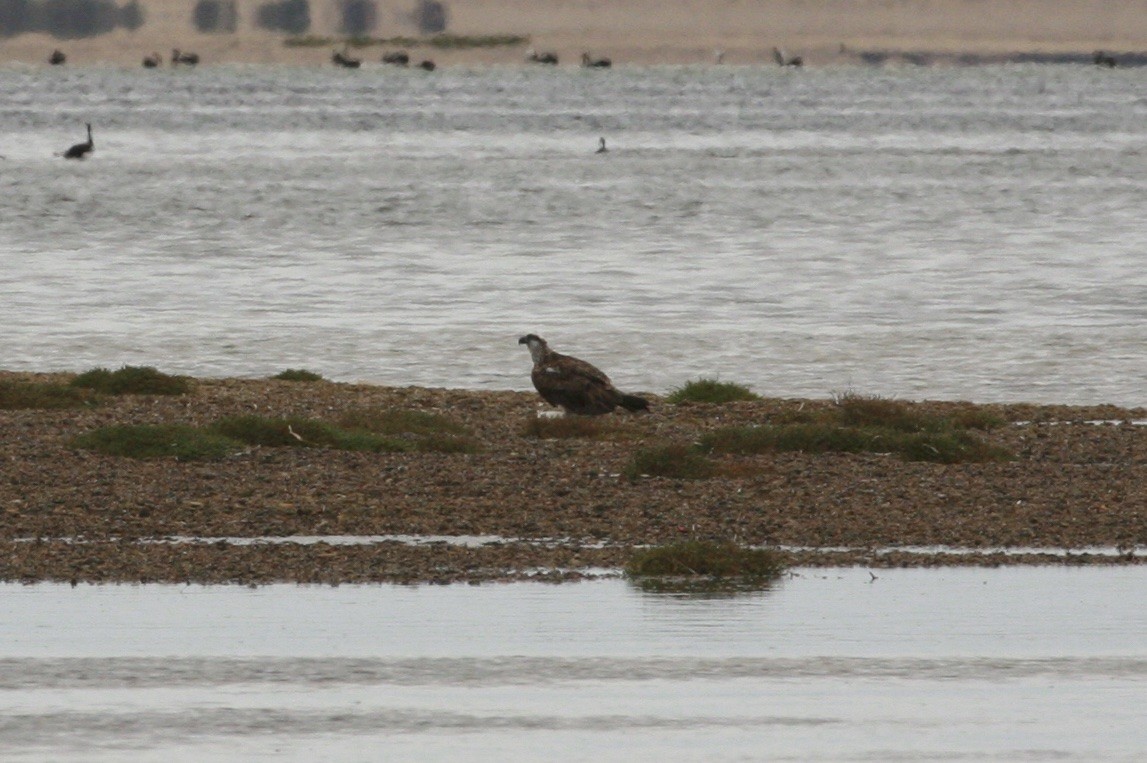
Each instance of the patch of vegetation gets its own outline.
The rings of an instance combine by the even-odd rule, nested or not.
[[[287,369],[271,377],[276,380],[304,382],[314,382],[323,380],[322,375],[305,369]]]
[[[528,35],[507,34],[491,35],[470,35],[438,34],[428,38],[428,44],[433,47],[444,49],[460,49],[522,46],[528,44],[530,39]]]
[[[738,401],[759,400],[760,396],[752,392],[748,387],[730,382],[721,382],[715,379],[707,378],[702,378],[695,381],[690,381],[670,393],[666,399],[668,403],[676,404],[687,402],[710,403],[723,403]]]
[[[417,434],[422,435],[445,434],[468,434],[468,430],[460,424],[446,416],[426,411],[406,409],[367,408],[369,409],[352,409],[345,412],[339,419],[340,426],[385,434]]]
[[[756,590],[768,586],[785,571],[786,566],[780,555],[770,550],[744,547],[734,543],[697,540],[681,542],[635,551],[625,568],[626,576],[637,582],[644,590],[658,592],[704,592],[738,590]]]
[[[1005,421],[1001,416],[981,407],[971,406],[963,407],[946,416],[927,413],[920,407],[903,401],[848,392],[835,397],[835,421],[846,426],[875,426],[910,432],[980,429],[987,430],[1003,425]]]
[[[8,410],[29,409],[53,409],[92,406],[98,403],[94,391],[81,389],[69,385],[46,383],[6,381],[0,381],[0,409]]]
[[[109,455],[143,459],[173,457],[180,461],[221,459],[244,448],[242,444],[233,439],[194,427],[183,425],[117,425],[97,429],[74,438],[72,444],[77,447]]]
[[[705,434],[698,445],[707,453],[754,454],[771,451],[832,452],[858,453],[862,452],[895,453],[905,460],[945,463],[1007,461],[1012,455],[1003,448],[991,445],[967,430],[972,429],[989,429],[1003,424],[1004,420],[995,413],[972,406],[954,409],[948,416],[931,413],[922,406],[884,398],[847,393],[837,397],[830,408],[791,412],[777,416],[777,422],[770,425],[722,428]]]
[[[857,453],[862,452],[895,453],[905,460],[947,463],[1000,461],[1011,458],[1009,451],[992,445],[965,431],[952,429],[929,432],[906,432],[888,427],[872,426],[855,427],[820,423],[721,428],[701,437],[700,445],[706,452],[719,453],[752,454],[773,451],[798,451],[812,453],[838,452]]]
[[[906,402],[874,396],[868,396],[849,392],[836,396],[835,401],[836,407],[836,422],[843,426],[856,427],[869,426],[894,429],[907,432],[933,430],[942,427],[942,423],[917,412]]]
[[[386,38],[377,38],[361,36],[354,36],[343,38],[311,35],[287,38],[283,44],[287,47],[321,47],[336,46],[344,44],[358,48],[382,46],[404,48],[430,47],[440,49],[464,49],[523,46],[528,44],[531,38],[527,35],[506,34],[492,35],[471,35],[437,34],[432,36],[422,37],[397,36]]]
[[[479,452],[481,448],[468,429],[454,420],[440,414],[420,410],[375,408],[348,410],[338,420],[340,426],[350,430],[367,432],[379,435],[397,436],[412,442],[415,450],[426,452],[469,453]]]
[[[959,429],[974,429],[987,431],[1004,426],[1008,423],[1006,418],[998,412],[979,406],[968,404],[953,411],[948,418],[952,426]]]
[[[663,477],[682,479],[704,479],[716,475],[715,465],[695,448],[682,444],[669,444],[637,451],[631,461],[623,470],[623,474],[633,480],[642,476]]]
[[[283,43],[285,47],[328,47],[334,45],[338,42],[336,38],[324,36],[306,35],[286,38]]]
[[[178,395],[191,391],[191,381],[188,377],[167,375],[152,367],[124,366],[118,370],[113,372],[105,368],[95,368],[79,375],[71,383],[74,387],[93,390],[101,393],[114,395],[133,394]]]

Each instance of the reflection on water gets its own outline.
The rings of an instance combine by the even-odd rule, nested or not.
[[[1138,760],[1147,752],[1140,711],[1147,696],[1147,610],[1139,606],[1147,568],[1043,568],[911,570],[800,570],[769,592],[720,599],[644,594],[619,579],[562,585],[268,587],[116,586],[0,585],[0,758],[7,760],[361,760],[365,758],[500,760],[795,760],[990,759]]]

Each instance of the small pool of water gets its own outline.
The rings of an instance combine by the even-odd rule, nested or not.
[[[616,578],[563,585],[338,586],[0,586],[0,759],[10,761],[362,760],[366,759],[537,760],[1141,760],[1147,755],[1142,709],[1147,701],[1147,566],[1105,568],[950,568],[931,570],[800,569],[767,592],[719,597],[647,594]]]

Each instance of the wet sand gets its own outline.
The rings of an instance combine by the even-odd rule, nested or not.
[[[1108,3],[1092,0],[828,0],[812,3],[795,0],[726,0],[718,4],[696,0],[647,0],[538,2],[534,0],[471,0],[465,3],[448,3],[448,33],[459,35],[525,35],[530,41],[522,46],[452,50],[417,48],[411,53],[448,66],[522,63],[528,46],[557,53],[563,64],[576,65],[583,50],[611,58],[616,65],[713,63],[722,52],[725,64],[771,63],[773,45],[800,56],[810,65],[854,64],[864,52],[907,52],[934,55],[1004,55],[1018,53],[1089,53],[1099,49],[1116,52],[1147,51],[1147,0]],[[200,34],[191,23],[192,4],[177,0],[143,0],[145,26],[132,33],[122,30],[92,39],[58,40],[42,34],[25,34],[0,40],[0,63],[46,65],[49,53],[56,47],[68,53],[68,65],[109,65],[139,66],[143,56],[155,50],[167,57],[173,47],[200,53],[204,65],[240,63],[330,65],[331,46],[304,48],[283,46],[285,35],[263,31],[253,24],[254,6],[241,7],[237,31],[230,34]],[[374,38],[418,35],[411,18],[411,4],[379,5]],[[339,21],[333,5],[312,4],[311,36],[338,36]],[[380,66],[381,48],[357,50],[368,66]]]
[[[585,567],[619,567],[635,546],[706,537],[799,548],[787,553],[792,563],[887,566],[1024,563],[1143,563],[1145,556],[1090,554],[1091,547],[1128,549],[1147,545],[1147,427],[1129,423],[1147,416],[1143,409],[1023,405],[982,405],[1008,422],[981,435],[1015,455],[1011,461],[949,465],[903,461],[894,455],[777,453],[717,457],[722,474],[701,480],[621,476],[636,450],[669,442],[692,443],[706,431],[733,424],[766,424],[794,411],[834,406],[833,400],[765,400],[718,405],[671,405],[654,396],[653,414],[603,416],[597,436],[541,440],[526,431],[540,409],[536,394],[262,380],[200,379],[187,396],[117,396],[85,409],[0,411],[0,580],[227,582],[447,581],[577,577]],[[179,423],[205,426],[224,416],[306,417],[334,421],[347,409],[428,410],[467,427],[480,452],[376,454],[317,448],[253,447],[218,461],[137,460],[96,454],[72,445],[75,436],[110,424]],[[500,536],[505,542],[474,547],[390,542],[368,545],[309,544],[155,543],[156,539],[376,535],[429,536]],[[881,552],[894,546],[938,546],[986,551],[999,547],[1074,549],[1068,556],[1041,553],[983,554]],[[970,408],[971,403],[925,402],[913,404],[937,413]],[[67,380],[68,376],[0,373],[2,380]]]

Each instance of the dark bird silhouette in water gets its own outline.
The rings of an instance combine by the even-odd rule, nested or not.
[[[801,56],[795,56],[789,59],[779,48],[773,47],[773,57],[775,62],[780,66],[797,67],[803,66],[803,60]]]
[[[433,71],[437,68],[435,63],[431,60],[424,60],[418,64],[418,67],[426,71]]]
[[[409,54],[404,51],[398,51],[384,54],[381,59],[383,63],[399,66],[407,66],[409,63]]]
[[[547,65],[557,65],[559,61],[557,54],[552,52],[545,52],[540,54],[531,49],[528,54],[526,60],[529,62]]]
[[[603,137],[599,137],[599,146],[595,153],[600,154],[605,153],[609,150],[606,145],[606,139]]]
[[[1101,50],[1094,52],[1093,61],[1096,66],[1107,68],[1114,68],[1118,65],[1115,57]]]
[[[605,57],[594,59],[587,52],[583,52],[581,58],[581,66],[588,68],[610,68],[612,64],[611,59]]]
[[[199,63],[200,59],[199,55],[195,53],[183,53],[178,49],[174,49],[172,53],[171,62],[172,66],[184,65],[195,66]]]
[[[55,49],[50,56],[48,60],[51,65],[63,65],[66,61],[66,55],[58,49]]]
[[[64,153],[64,158],[71,159],[83,159],[94,150],[94,142],[92,136],[91,124],[87,122],[87,134],[88,138],[86,142],[73,145]]]
[[[332,56],[332,62],[337,66],[344,68],[356,69],[361,66],[361,60],[350,57],[344,48],[344,51],[335,51]]]
[[[568,413],[580,415],[599,415],[609,413],[619,406],[634,412],[649,409],[649,402],[643,398],[623,393],[614,387],[608,376],[588,362],[550,350],[545,340],[533,333],[519,338],[519,344],[526,344],[533,360],[531,378],[536,389],[544,400],[554,406],[559,406]]]
[[[145,68],[158,68],[162,63],[161,56],[157,53],[152,53],[152,54],[144,57],[141,65]]]

